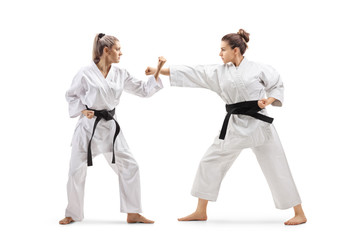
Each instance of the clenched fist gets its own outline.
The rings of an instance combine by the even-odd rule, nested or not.
[[[83,109],[82,114],[88,118],[88,119],[92,119],[94,116],[94,111],[88,110],[84,110]]]
[[[145,69],[145,74],[148,75],[154,75],[156,71],[156,68],[155,68],[148,66],[146,70]]]
[[[272,97],[267,98],[269,99],[262,99],[258,101],[258,106],[262,109],[263,109],[267,106],[273,103],[276,99]]]
[[[147,67],[146,71],[145,69],[145,74],[148,75],[154,75],[155,79],[157,80],[160,73],[161,69],[165,63],[166,61],[166,60],[163,56],[159,56],[161,57],[158,57],[158,63],[157,68],[149,67]]]
[[[162,56],[161,56],[159,57],[158,58],[158,70],[160,68],[161,69],[167,60]]]

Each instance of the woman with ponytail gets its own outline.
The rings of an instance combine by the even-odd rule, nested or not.
[[[84,190],[87,167],[93,165],[92,158],[102,153],[118,176],[120,191],[120,211],[127,214],[127,223],[154,223],[138,213],[142,213],[141,203],[139,168],[126,142],[115,114],[115,108],[119,103],[121,95],[123,91],[142,97],[150,97],[158,91],[163,88],[161,80],[157,78],[160,70],[166,60],[159,56],[158,68],[146,82],[136,79],[125,70],[112,64],[119,63],[122,54],[119,40],[113,36],[102,34],[96,34],[93,46],[93,60],[90,65],[81,69],[73,79],[71,87],[66,93],[66,99],[69,104],[69,113],[72,118],[79,117],[72,141],[72,152],[70,162],[69,176],[67,185],[68,203],[65,214],[65,218],[61,220],[59,224],[68,224],[75,221],[81,221],[84,217],[83,209],[84,201]]]
[[[278,135],[272,123],[273,119],[268,116],[265,108],[269,105],[282,106],[284,89],[282,81],[277,71],[270,66],[253,62],[244,57],[245,52],[248,47],[249,34],[241,28],[237,33],[231,33],[224,36],[221,42],[220,56],[224,64],[219,65],[173,66],[161,70],[161,74],[170,76],[170,85],[181,87],[195,87],[206,88],[218,94],[226,104],[227,113],[221,131],[205,154],[200,162],[191,193],[191,194],[199,199],[196,211],[188,216],[179,219],[178,221],[207,220],[207,201],[216,201],[221,183],[226,173],[243,149],[251,148],[256,157],[270,188],[276,208],[281,209],[287,209],[293,207],[295,212],[295,217],[285,222],[286,225],[297,225],[307,221],[301,205],[301,200],[293,179]],[[156,68],[148,67],[145,72],[150,75],[156,72]]]

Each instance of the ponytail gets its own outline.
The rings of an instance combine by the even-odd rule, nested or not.
[[[100,57],[102,56],[104,48],[107,47],[108,47],[110,50],[117,40],[118,41],[119,41],[116,37],[108,35],[106,35],[103,33],[97,33],[94,39],[92,55],[92,58],[95,64],[96,64],[100,61]]]

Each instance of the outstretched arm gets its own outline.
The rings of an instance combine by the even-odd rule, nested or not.
[[[145,70],[145,74],[148,75],[154,75],[155,79],[158,80],[159,73],[160,74],[169,76],[170,72],[168,68],[162,69],[163,65],[165,64],[166,60],[163,56],[162,56],[158,58],[158,64],[157,68],[149,67]]]
[[[212,64],[214,65],[197,65],[193,66],[181,65],[173,65],[168,68],[161,69],[160,73],[164,75],[169,76],[170,84],[171,86],[184,87],[205,88],[214,91],[219,94],[221,91],[219,84],[218,76],[220,65]],[[145,71],[145,75],[152,75],[157,69],[152,67],[148,67]]]
[[[154,77],[159,68],[147,67],[146,71],[145,69],[145,74],[148,75],[154,75]],[[159,72],[160,74],[168,76],[170,75],[170,71],[169,68],[161,68]],[[160,57],[159,60],[160,62]]]
[[[159,76],[161,70],[166,61],[166,59],[162,56],[158,58],[158,64],[157,68],[154,68],[154,70],[152,74],[146,74],[149,75],[155,75],[150,77],[148,81],[143,81],[133,78],[127,71],[126,73],[127,75],[125,80],[124,89],[125,91],[138,96],[145,97],[149,97],[151,96],[158,91],[163,88],[163,86]]]

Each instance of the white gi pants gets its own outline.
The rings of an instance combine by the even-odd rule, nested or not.
[[[296,187],[289,168],[285,154],[278,136],[274,127],[271,124],[271,130],[273,137],[262,145],[251,148],[255,155],[270,188],[276,209],[285,209],[293,207],[301,203],[301,200]],[[234,149],[227,149],[222,147],[221,144],[215,143],[209,148],[200,162],[193,186],[191,194],[196,197],[211,201],[216,201],[221,183],[226,173],[244,148]]]
[[[118,176],[120,192],[120,211],[124,213],[138,213],[142,212],[141,207],[141,199],[140,182],[139,169],[137,164],[130,151],[131,150],[123,150],[115,152],[116,163],[112,165],[112,152],[104,153],[105,158]],[[87,153],[77,151],[73,146],[70,164],[69,178],[67,183],[68,205],[65,214],[66,217],[70,217],[77,221],[81,221],[84,217],[84,191],[87,168]]]

